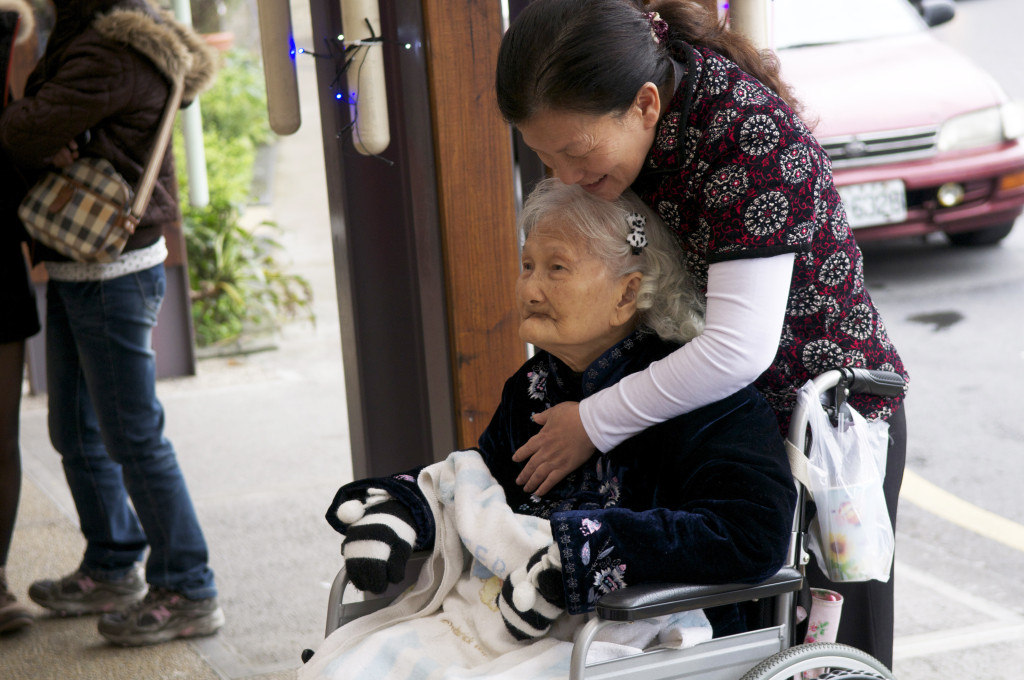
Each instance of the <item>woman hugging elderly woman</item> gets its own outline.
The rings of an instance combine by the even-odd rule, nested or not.
[[[497,410],[474,451],[455,452],[444,462],[389,477],[361,480],[341,487],[326,518],[345,537],[342,548],[350,580],[358,589],[379,592],[400,579],[411,551],[430,548],[446,566],[422,579],[407,600],[429,587],[422,600],[384,615],[378,628],[335,631],[300,676],[355,677],[375,664],[406,674],[415,664],[425,677],[443,666],[476,668],[553,636],[565,640],[602,594],[633,584],[663,582],[702,584],[763,581],[781,567],[787,553],[796,494],[774,412],[753,387],[650,428],[589,460],[542,497],[528,493],[515,481],[523,467],[511,455],[540,429],[532,416],[564,401],[577,401],[667,356],[701,331],[701,301],[681,267],[676,245],[659,218],[629,191],[613,202],[592,196],[581,188],[552,179],[541,182],[521,212],[522,268],[516,286],[521,338],[538,350],[506,383]],[[382,628],[421,625],[428,614],[442,623],[413,637],[431,642],[412,652],[407,644],[371,644]],[[738,606],[706,611],[715,636],[746,630],[747,624]],[[455,557],[465,552],[457,582],[443,583]],[[372,660],[356,661],[368,644]],[[403,654],[416,658],[403,668]]]

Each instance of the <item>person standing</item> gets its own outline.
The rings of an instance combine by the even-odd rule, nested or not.
[[[35,242],[31,246],[33,260],[45,262],[49,278],[47,290],[47,371],[50,439],[61,457],[87,546],[77,571],[62,578],[33,582],[28,594],[39,605],[62,614],[103,613],[97,628],[107,640],[129,646],[215,633],[224,623],[204,536],[171,442],[164,435],[164,411],[156,395],[152,332],[165,291],[165,227],[181,221],[171,149],[166,150],[148,209],[118,260],[102,264],[72,262]],[[211,83],[216,69],[213,54],[194,31],[140,0],[55,0],[56,21],[41,61],[28,80],[25,97],[9,106],[0,118],[0,144],[27,175],[67,165],[80,155],[105,158],[134,187],[148,160],[173,80],[183,78],[185,101],[190,101]],[[143,580],[137,565],[148,549]]]
[[[32,624],[33,617],[8,588],[6,569],[20,496],[22,478],[19,442],[19,422],[25,355],[25,341],[40,330],[34,293],[22,249],[26,235],[17,216],[17,204],[27,188],[5,154],[0,151],[0,183],[4,188],[0,198],[0,633],[16,630]],[[25,56],[34,52],[34,21],[32,9],[23,0],[0,0],[0,77],[3,81],[0,91],[0,111],[15,97],[20,95],[24,85]]]
[[[501,40],[496,70],[496,91],[500,112],[559,179],[610,201],[631,187],[674,230],[688,268],[706,297],[705,331],[698,337],[653,366],[577,403],[562,403],[536,416],[543,429],[515,453],[515,461],[529,460],[517,481],[541,496],[597,449],[606,451],[637,432],[713,402],[752,381],[765,396],[785,433],[801,385],[817,374],[838,367],[884,369],[908,376],[864,285],[863,261],[831,174],[830,160],[799,116],[797,102],[779,74],[776,60],[724,26],[715,14],[692,0],[536,0],[521,11]],[[832,585],[813,563],[808,570],[810,584],[840,590],[845,599],[839,638],[892,665],[893,581]],[[867,418],[887,420],[891,432],[884,491],[893,527],[905,461],[906,433],[903,399],[856,394],[849,403]]]

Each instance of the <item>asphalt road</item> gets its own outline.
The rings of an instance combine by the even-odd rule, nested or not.
[[[1014,232],[997,248],[953,249],[940,238],[863,245],[868,287],[912,376],[907,406],[909,431],[907,475],[902,493],[897,540],[897,607],[895,676],[901,680],[970,677],[1018,679],[1024,676],[1024,504],[1020,497],[1024,475],[1024,412],[1019,395],[1024,373],[1024,222],[1018,219]],[[933,30],[943,39],[967,53],[996,77],[1011,96],[1024,100],[1024,51],[1018,38],[1024,25],[1024,4],[1016,0],[959,0],[957,15],[951,23]]]

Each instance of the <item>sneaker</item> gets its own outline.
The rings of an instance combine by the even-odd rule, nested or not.
[[[124,611],[106,614],[99,620],[98,629],[101,635],[113,643],[128,646],[154,644],[181,638],[211,635],[223,626],[225,617],[215,597],[198,600],[191,600],[176,592],[160,588],[151,588],[145,598]]]
[[[30,587],[28,592],[31,599],[41,606],[64,615],[77,615],[110,612],[126,608],[144,597],[147,587],[138,569],[134,568],[122,579],[111,581],[93,578],[79,570],[58,580],[42,580],[34,582]]]
[[[5,590],[0,590],[0,633],[4,633],[22,628],[33,623],[34,617],[28,609],[18,602],[14,595]]]
[[[27,608],[21,605],[10,591],[6,581],[5,569],[0,566],[0,634],[22,628],[33,623],[34,618]]]

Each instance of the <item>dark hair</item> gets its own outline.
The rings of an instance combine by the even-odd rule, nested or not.
[[[797,111],[798,105],[788,86],[780,79],[778,61],[770,51],[759,52],[747,38],[728,30],[716,15],[694,0],[652,0],[646,5],[640,0],[534,0],[519,13],[501,41],[496,68],[496,94],[499,108],[507,123],[521,123],[543,108],[599,115],[626,112],[642,84],[649,81],[660,87],[667,85],[672,75],[669,45],[655,43],[646,12],[658,12],[670,27],[669,43],[678,40],[717,51],[773,90]]]

